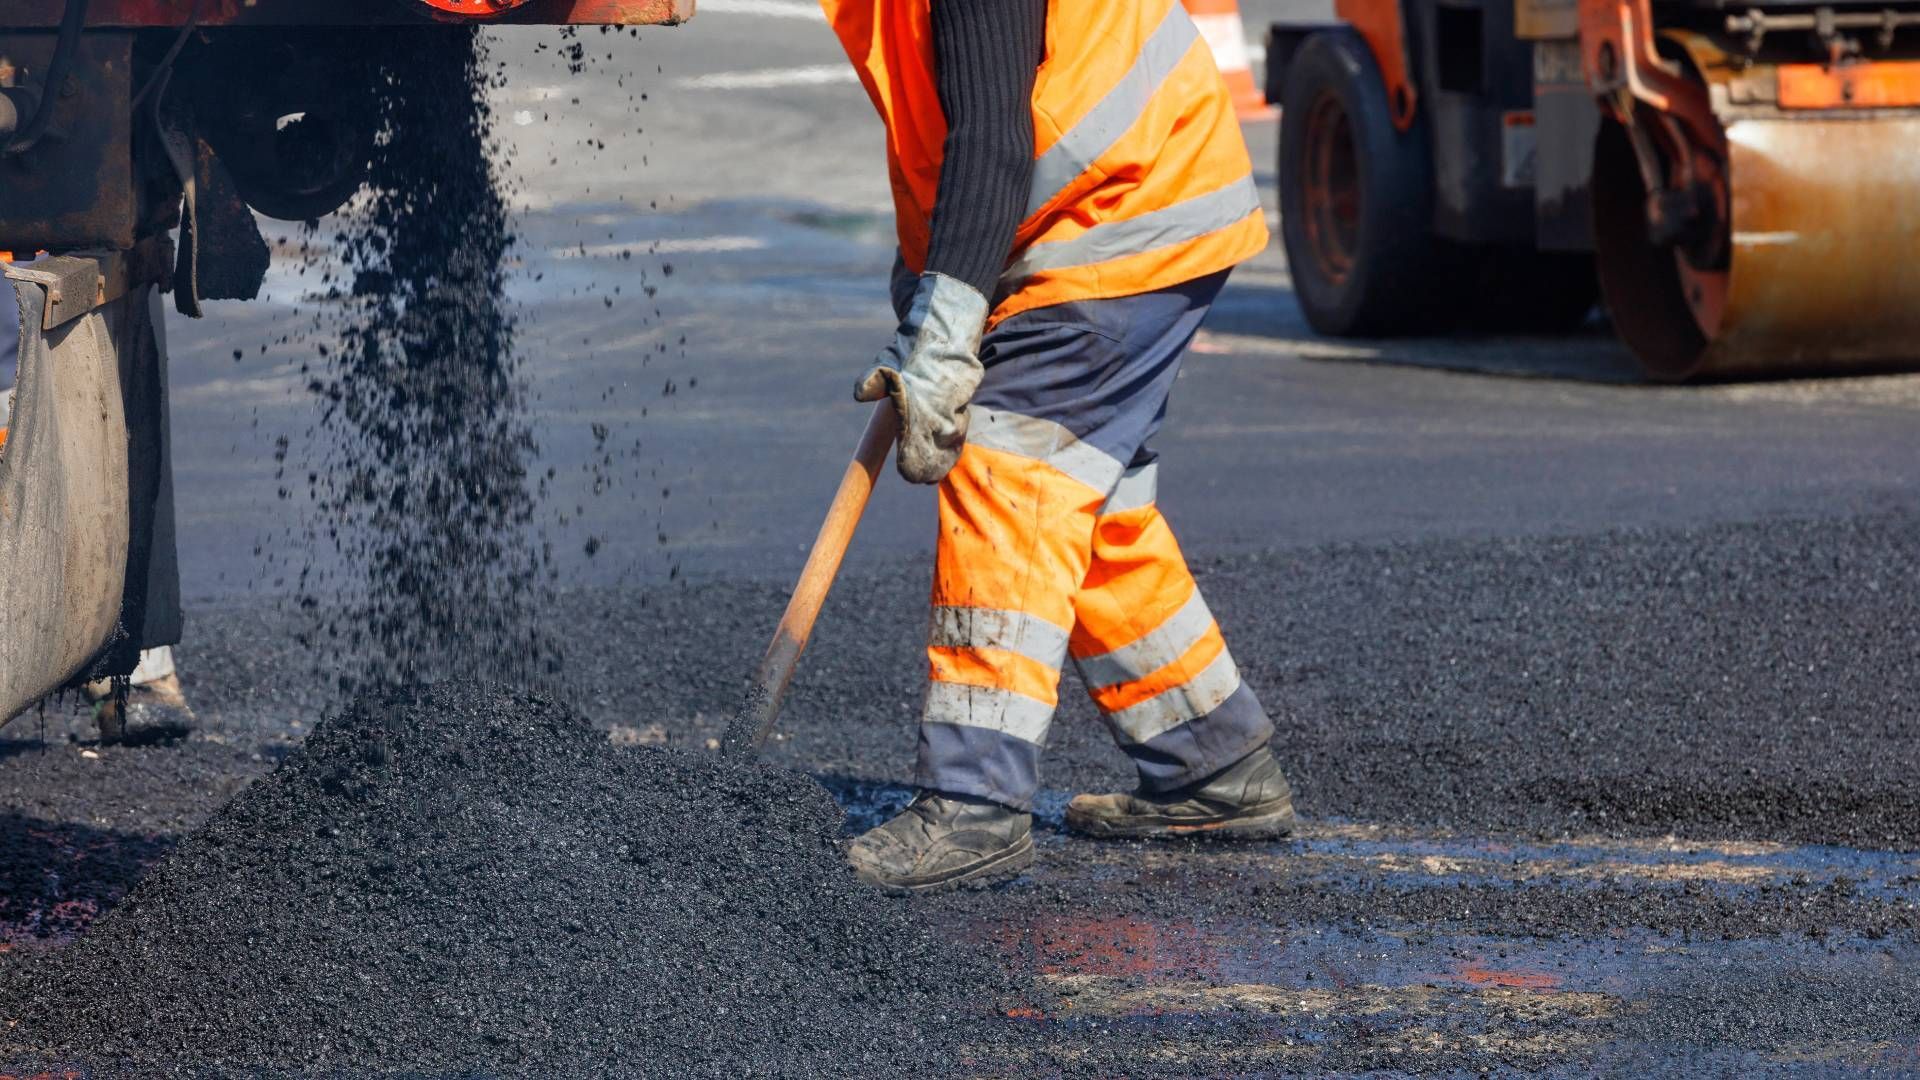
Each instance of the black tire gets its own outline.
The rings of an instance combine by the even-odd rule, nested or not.
[[[1309,324],[1320,333],[1336,336],[1383,336],[1427,330],[1451,320],[1454,275],[1445,272],[1452,248],[1432,235],[1433,186],[1430,141],[1419,117],[1407,132],[1396,131],[1382,75],[1365,43],[1350,30],[1313,33],[1289,62],[1283,93],[1278,175],[1283,237],[1296,295]]]

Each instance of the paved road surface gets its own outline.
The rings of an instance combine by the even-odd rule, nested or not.
[[[659,580],[675,566],[693,574],[786,576],[862,422],[847,386],[891,328],[884,287],[891,229],[877,121],[824,24],[802,0],[708,3],[696,23],[631,39],[585,35],[597,62],[569,76],[544,32],[504,33],[498,50],[513,74],[497,99],[524,205],[526,336],[548,458],[577,480],[595,421],[611,426],[615,445],[643,444],[632,466],[649,480],[610,500],[556,498],[555,507],[586,512],[560,533],[570,581]],[[1918,382],[1908,377],[1670,390],[1618,383],[1628,364],[1600,326],[1575,339],[1364,343],[1315,340],[1301,321],[1278,245],[1236,273],[1182,379],[1164,442],[1163,500],[1189,545],[1203,551],[1250,551],[1337,541],[1587,533],[1623,525],[1683,525],[1859,511],[1908,503],[1916,485]],[[285,267],[270,287],[273,303],[219,306],[207,321],[173,326],[186,593],[200,598],[245,595],[280,572],[252,554],[256,541],[276,537],[294,508],[277,499],[271,441],[289,433],[300,462],[312,413],[296,369],[312,343],[272,344],[311,315],[290,305],[311,282]],[[861,556],[888,558],[930,551],[929,497],[889,484],[861,537]],[[1274,124],[1248,128],[1264,199],[1273,210]],[[1459,368],[1529,373],[1542,379],[1461,374]],[[605,542],[594,560],[578,554],[588,533]]]

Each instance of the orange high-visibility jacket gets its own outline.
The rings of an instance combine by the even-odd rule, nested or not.
[[[1267,231],[1248,155],[1227,89],[1204,40],[1177,0],[1049,0],[1045,52],[1033,93],[1036,162],[1031,195],[996,295],[990,325],[1020,311],[1068,301],[1132,295],[1179,284],[1241,263],[1265,247]],[[828,17],[884,122],[900,249],[907,268],[918,274],[924,266],[947,129],[935,80],[929,0],[821,0]]]

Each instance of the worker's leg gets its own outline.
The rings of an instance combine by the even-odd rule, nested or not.
[[[1135,762],[1140,781],[1137,792],[1076,796],[1068,808],[1068,824],[1077,830],[1105,836],[1202,835],[1267,837],[1287,834],[1293,825],[1291,791],[1268,746],[1274,727],[1254,693],[1242,680],[1218,626],[1187,567],[1169,525],[1156,506],[1157,465],[1150,462],[1130,471],[1100,512],[1095,536],[1093,567],[1075,602],[1078,621],[1070,643],[1075,665],[1116,740]]]
[[[939,488],[940,520],[929,648],[930,685],[921,726],[915,781],[924,793],[906,812],[857,840],[849,857],[862,878],[894,887],[924,888],[1006,872],[1031,862],[1028,810],[1039,783],[1038,766],[1076,613],[1073,602],[1093,568],[1097,514],[1163,416],[1180,351],[1194,333],[1224,274],[1171,290],[1117,300],[1065,304],[1012,317],[989,333],[980,353],[987,372],[970,408],[969,436],[956,466]]]
[[[967,443],[938,491],[939,525],[928,649],[930,680],[921,723],[915,783],[923,792],[905,812],[856,840],[848,856],[861,879],[893,889],[922,890],[1016,873],[1032,863],[1029,808],[1038,784],[1039,757],[1052,715],[1072,617],[1072,595],[1090,564],[1094,513],[1103,497],[1101,476],[1085,477],[1072,434],[1048,421],[975,404]]]
[[[969,439],[956,466],[939,488],[939,527],[928,647],[930,683],[922,719],[915,783],[922,788],[987,799],[1020,810],[1028,809],[1037,790],[1040,753],[1057,699],[1057,687],[1074,618],[1071,598],[1089,569],[1094,522],[1107,472],[1118,475],[1118,465],[1082,449],[1069,431],[1047,420],[976,405]]]
[[[1162,419],[1181,355],[1225,276],[1218,275],[1177,288],[1135,297],[1065,304],[1012,317],[990,333],[980,352],[987,371],[971,407],[968,437],[958,465],[940,487],[940,519],[930,647],[931,686],[921,728],[916,783],[925,789],[982,798],[1024,811],[1038,788],[1038,764],[1070,632],[1080,616],[1074,605],[1095,563],[1097,517]]]
[[[1252,689],[1244,684],[1218,626],[1184,560],[1172,531],[1155,504],[1157,462],[1132,471],[1100,511],[1093,547],[1093,565],[1074,601],[1077,619],[1070,650],[1085,685],[1117,741],[1136,763],[1143,789],[1158,792],[1176,791],[1221,770],[1268,743],[1274,728]]]

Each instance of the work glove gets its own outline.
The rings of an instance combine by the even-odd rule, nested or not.
[[[969,285],[940,273],[921,274],[907,311],[892,342],[855,386],[855,399],[867,403],[890,397],[900,423],[895,465],[902,476],[912,483],[933,484],[941,480],[956,462],[967,432],[967,406],[984,373],[977,354],[988,311],[986,299]]]

